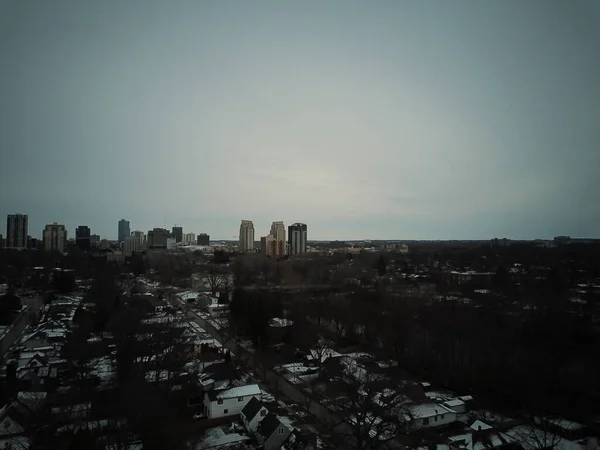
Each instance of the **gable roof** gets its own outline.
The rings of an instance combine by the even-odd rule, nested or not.
[[[267,439],[275,432],[278,426],[282,424],[277,415],[271,412],[271,413],[267,414],[263,420],[259,424],[257,431],[260,435]]]
[[[259,395],[261,392],[260,387],[256,384],[250,384],[252,385],[247,385],[235,387],[227,389],[213,390],[206,393],[210,401],[214,401],[218,399],[225,399],[239,397]]]
[[[248,421],[252,420],[259,412],[263,406],[262,402],[257,399],[256,397],[252,397],[251,399],[242,410],[241,414],[245,416]]]

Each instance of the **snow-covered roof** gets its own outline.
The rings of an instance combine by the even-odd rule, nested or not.
[[[261,391],[260,387],[256,384],[249,384],[251,385],[240,386],[222,390],[214,392],[214,397],[217,399],[223,399],[239,397],[256,395],[260,395]]]
[[[465,402],[459,399],[450,399],[452,400],[448,400],[443,403],[446,406],[450,408],[454,408],[464,406],[465,404]]]
[[[493,427],[480,420],[475,420],[471,426],[470,424],[470,428],[476,431],[491,429]]]
[[[276,318],[272,318],[269,324],[269,326],[274,327],[286,327],[291,326],[295,323],[293,321],[285,318],[281,318],[275,317]]]
[[[453,410],[441,404],[433,403],[423,403],[425,404],[413,405],[410,409],[412,414],[415,419],[419,419],[423,418],[434,417],[438,415],[450,413],[456,413]]]

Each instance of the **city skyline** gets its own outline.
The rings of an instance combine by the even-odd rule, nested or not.
[[[215,239],[232,239],[241,217],[251,217],[260,232],[275,218],[307,222],[313,239],[488,239],[495,236],[517,239],[551,238],[557,235],[600,237],[600,211],[596,197],[600,185],[595,168],[600,167],[600,101],[597,90],[600,73],[597,44],[600,40],[600,3],[592,1],[538,1],[385,2],[375,5],[353,1],[264,3],[153,2],[143,7],[127,2],[33,1],[6,0],[0,7],[0,160],[0,215],[22,211],[29,214],[29,234],[39,238],[46,223],[64,223],[71,234],[82,223],[110,239],[116,239],[115,213],[126,217],[135,229],[169,228],[176,223],[195,233],[206,231]]]
[[[600,239],[600,236],[575,235],[564,232],[551,235],[514,238],[516,237],[498,235],[474,237],[451,237],[447,238],[427,237],[410,238],[402,236],[359,236],[355,237],[337,236],[324,238],[320,237],[314,237],[311,224],[311,238],[306,241],[359,241],[363,240],[416,241],[450,241],[454,240],[475,241],[485,241],[496,238],[520,241],[537,240],[552,240],[558,236],[568,236],[572,238]],[[203,234],[209,234],[211,241],[239,241],[239,227],[240,219],[234,219],[237,226],[233,225],[232,230],[213,237],[213,233],[209,231],[192,231],[184,225],[139,227],[128,220],[130,229],[130,236],[139,231],[145,235],[155,229],[164,229],[171,233],[174,228],[182,228],[184,234],[192,233],[197,237]],[[284,230],[287,234],[287,223],[292,224],[299,223],[295,221],[288,221],[284,220],[272,221],[267,220],[259,222],[258,226],[254,220],[248,219],[252,222],[255,230],[269,229],[269,232],[255,234],[254,242],[259,243],[262,236],[270,235],[274,223],[282,223],[286,226]],[[91,224],[66,225],[58,219],[57,222],[64,225],[66,231],[71,233],[70,236],[75,236],[78,227],[89,227],[91,233],[109,241],[118,241],[117,233],[113,236],[101,233]],[[39,233],[35,233],[30,224],[28,230],[28,236],[37,239],[43,239],[44,230],[49,221],[45,221]],[[6,213],[7,221],[9,216],[16,215],[23,215],[28,217],[28,223],[31,223],[30,213]],[[6,226],[0,233],[4,239],[8,238]],[[284,242],[288,243],[287,235]]]

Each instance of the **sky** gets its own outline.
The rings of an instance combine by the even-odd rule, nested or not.
[[[600,1],[379,0],[374,2],[347,0],[200,1],[170,0],[0,0],[0,216],[16,212],[28,213],[30,234],[39,238],[46,223],[64,223],[72,236],[77,225],[86,225],[105,238],[116,239],[118,219],[129,219],[132,230],[183,225],[184,232],[209,233],[213,239],[237,238],[241,219],[253,220],[257,237],[268,234],[271,221],[306,222],[309,239],[430,239],[551,238],[556,235],[600,238]]]

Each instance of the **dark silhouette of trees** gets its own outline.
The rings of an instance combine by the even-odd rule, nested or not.
[[[8,325],[12,323],[13,317],[16,312],[20,311],[22,306],[20,298],[15,294],[15,290],[11,287],[4,295],[0,296],[0,324],[4,325]]]
[[[385,275],[387,271],[387,267],[385,259],[383,255],[380,255],[380,256],[378,260],[377,267],[378,275],[381,276]]]

